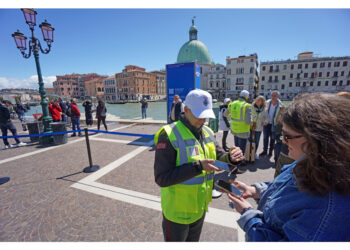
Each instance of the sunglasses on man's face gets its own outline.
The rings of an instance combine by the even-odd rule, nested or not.
[[[282,132],[282,136],[284,140],[284,141],[288,143],[288,140],[290,140],[303,137],[303,135],[300,135],[292,136],[285,133],[287,132],[283,131]]]

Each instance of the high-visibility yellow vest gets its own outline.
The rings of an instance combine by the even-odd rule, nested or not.
[[[245,133],[250,131],[250,124],[246,124],[245,121],[246,111],[248,107],[252,107],[250,106],[252,105],[243,100],[237,100],[229,104],[228,110],[229,109],[230,110],[231,118],[231,128],[232,132],[237,133]]]
[[[181,224],[189,224],[195,222],[203,216],[204,211],[208,211],[208,205],[212,199],[213,178],[214,172],[209,173],[203,170],[202,173],[190,179],[178,184],[161,188],[161,205],[164,216],[170,221]],[[172,124],[163,126],[155,135],[154,139],[157,146],[160,133],[164,130],[177,153],[176,163],[176,167],[180,167],[181,165],[195,161],[207,159],[216,159],[216,150],[214,132],[209,128],[203,125],[203,131],[205,136],[203,142],[204,149],[192,133],[180,120]]]

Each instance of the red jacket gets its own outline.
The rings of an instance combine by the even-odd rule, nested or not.
[[[49,112],[52,117],[53,120],[61,120],[61,116],[60,112],[62,112],[62,110],[60,106],[59,105],[51,104],[49,106]]]
[[[80,117],[81,115],[79,110],[76,104],[71,104],[72,117]]]

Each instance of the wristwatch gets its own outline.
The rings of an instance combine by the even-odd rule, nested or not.
[[[244,208],[241,213],[242,216],[246,211],[253,209],[252,207],[247,207],[249,208]]]

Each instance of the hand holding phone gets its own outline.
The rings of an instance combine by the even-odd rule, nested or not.
[[[221,190],[227,193],[231,193],[230,194],[238,199],[240,199],[241,195],[242,195],[242,191],[237,188],[233,185],[228,182],[225,181],[220,179],[220,180],[213,184]]]

